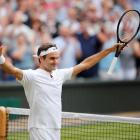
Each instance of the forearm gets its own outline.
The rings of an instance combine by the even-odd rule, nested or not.
[[[109,54],[109,53],[114,52],[115,48],[116,47],[112,47],[110,48],[109,48],[98,53],[91,56],[87,58],[83,61],[80,63],[83,65],[85,69],[86,70],[92,67],[102,59]]]
[[[6,61],[5,63],[0,65],[3,70],[7,73],[10,74],[14,74],[15,71],[13,70],[15,69],[14,66],[10,63]]]
[[[7,73],[12,75],[18,79],[21,80],[22,78],[22,71],[19,69],[13,66],[10,62],[6,61],[5,63],[0,65],[1,68]]]
[[[9,74],[11,74],[17,78],[19,80],[21,80],[23,76],[23,74],[22,70],[19,69],[13,66],[10,62],[6,61],[5,57],[4,57],[2,52],[3,48],[3,47],[0,43],[0,66],[3,70]]]
[[[117,47],[120,51],[121,50],[124,48],[124,44],[122,43],[117,43],[112,47],[102,51],[87,58],[79,64],[75,66],[74,66],[72,75],[75,76],[81,72],[89,69],[95,65],[97,63],[103,58],[112,52],[115,52]]]

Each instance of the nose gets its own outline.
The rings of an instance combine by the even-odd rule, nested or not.
[[[58,64],[59,60],[58,59],[54,59],[53,63],[56,64]]]

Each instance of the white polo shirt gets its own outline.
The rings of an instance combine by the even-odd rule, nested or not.
[[[66,69],[58,69],[52,72],[53,77],[51,78],[49,73],[46,71],[42,69],[31,70],[23,70],[23,79],[20,81],[19,82],[23,85],[25,92],[26,97],[30,107],[30,114],[29,118],[28,127],[29,129],[34,127],[37,128],[61,128],[61,110],[62,112],[61,100],[62,84],[67,80],[71,78],[72,74],[73,68],[70,68]]]

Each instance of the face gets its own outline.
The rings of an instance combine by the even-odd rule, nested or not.
[[[25,44],[25,42],[27,42],[25,35],[22,34],[18,36],[16,42],[17,40],[17,44]]]
[[[51,71],[56,69],[59,63],[59,60],[60,56],[59,52],[54,52],[47,54],[45,60],[42,56],[40,59],[40,67],[41,67],[45,70],[49,72],[51,72]]]

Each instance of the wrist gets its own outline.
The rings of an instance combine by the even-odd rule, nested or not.
[[[4,64],[5,62],[5,58],[2,54],[0,57],[0,64]]]
[[[106,50],[110,53],[117,51],[116,50],[114,46],[109,48]]]
[[[112,52],[115,52],[116,50],[116,46],[113,46],[111,49]]]

